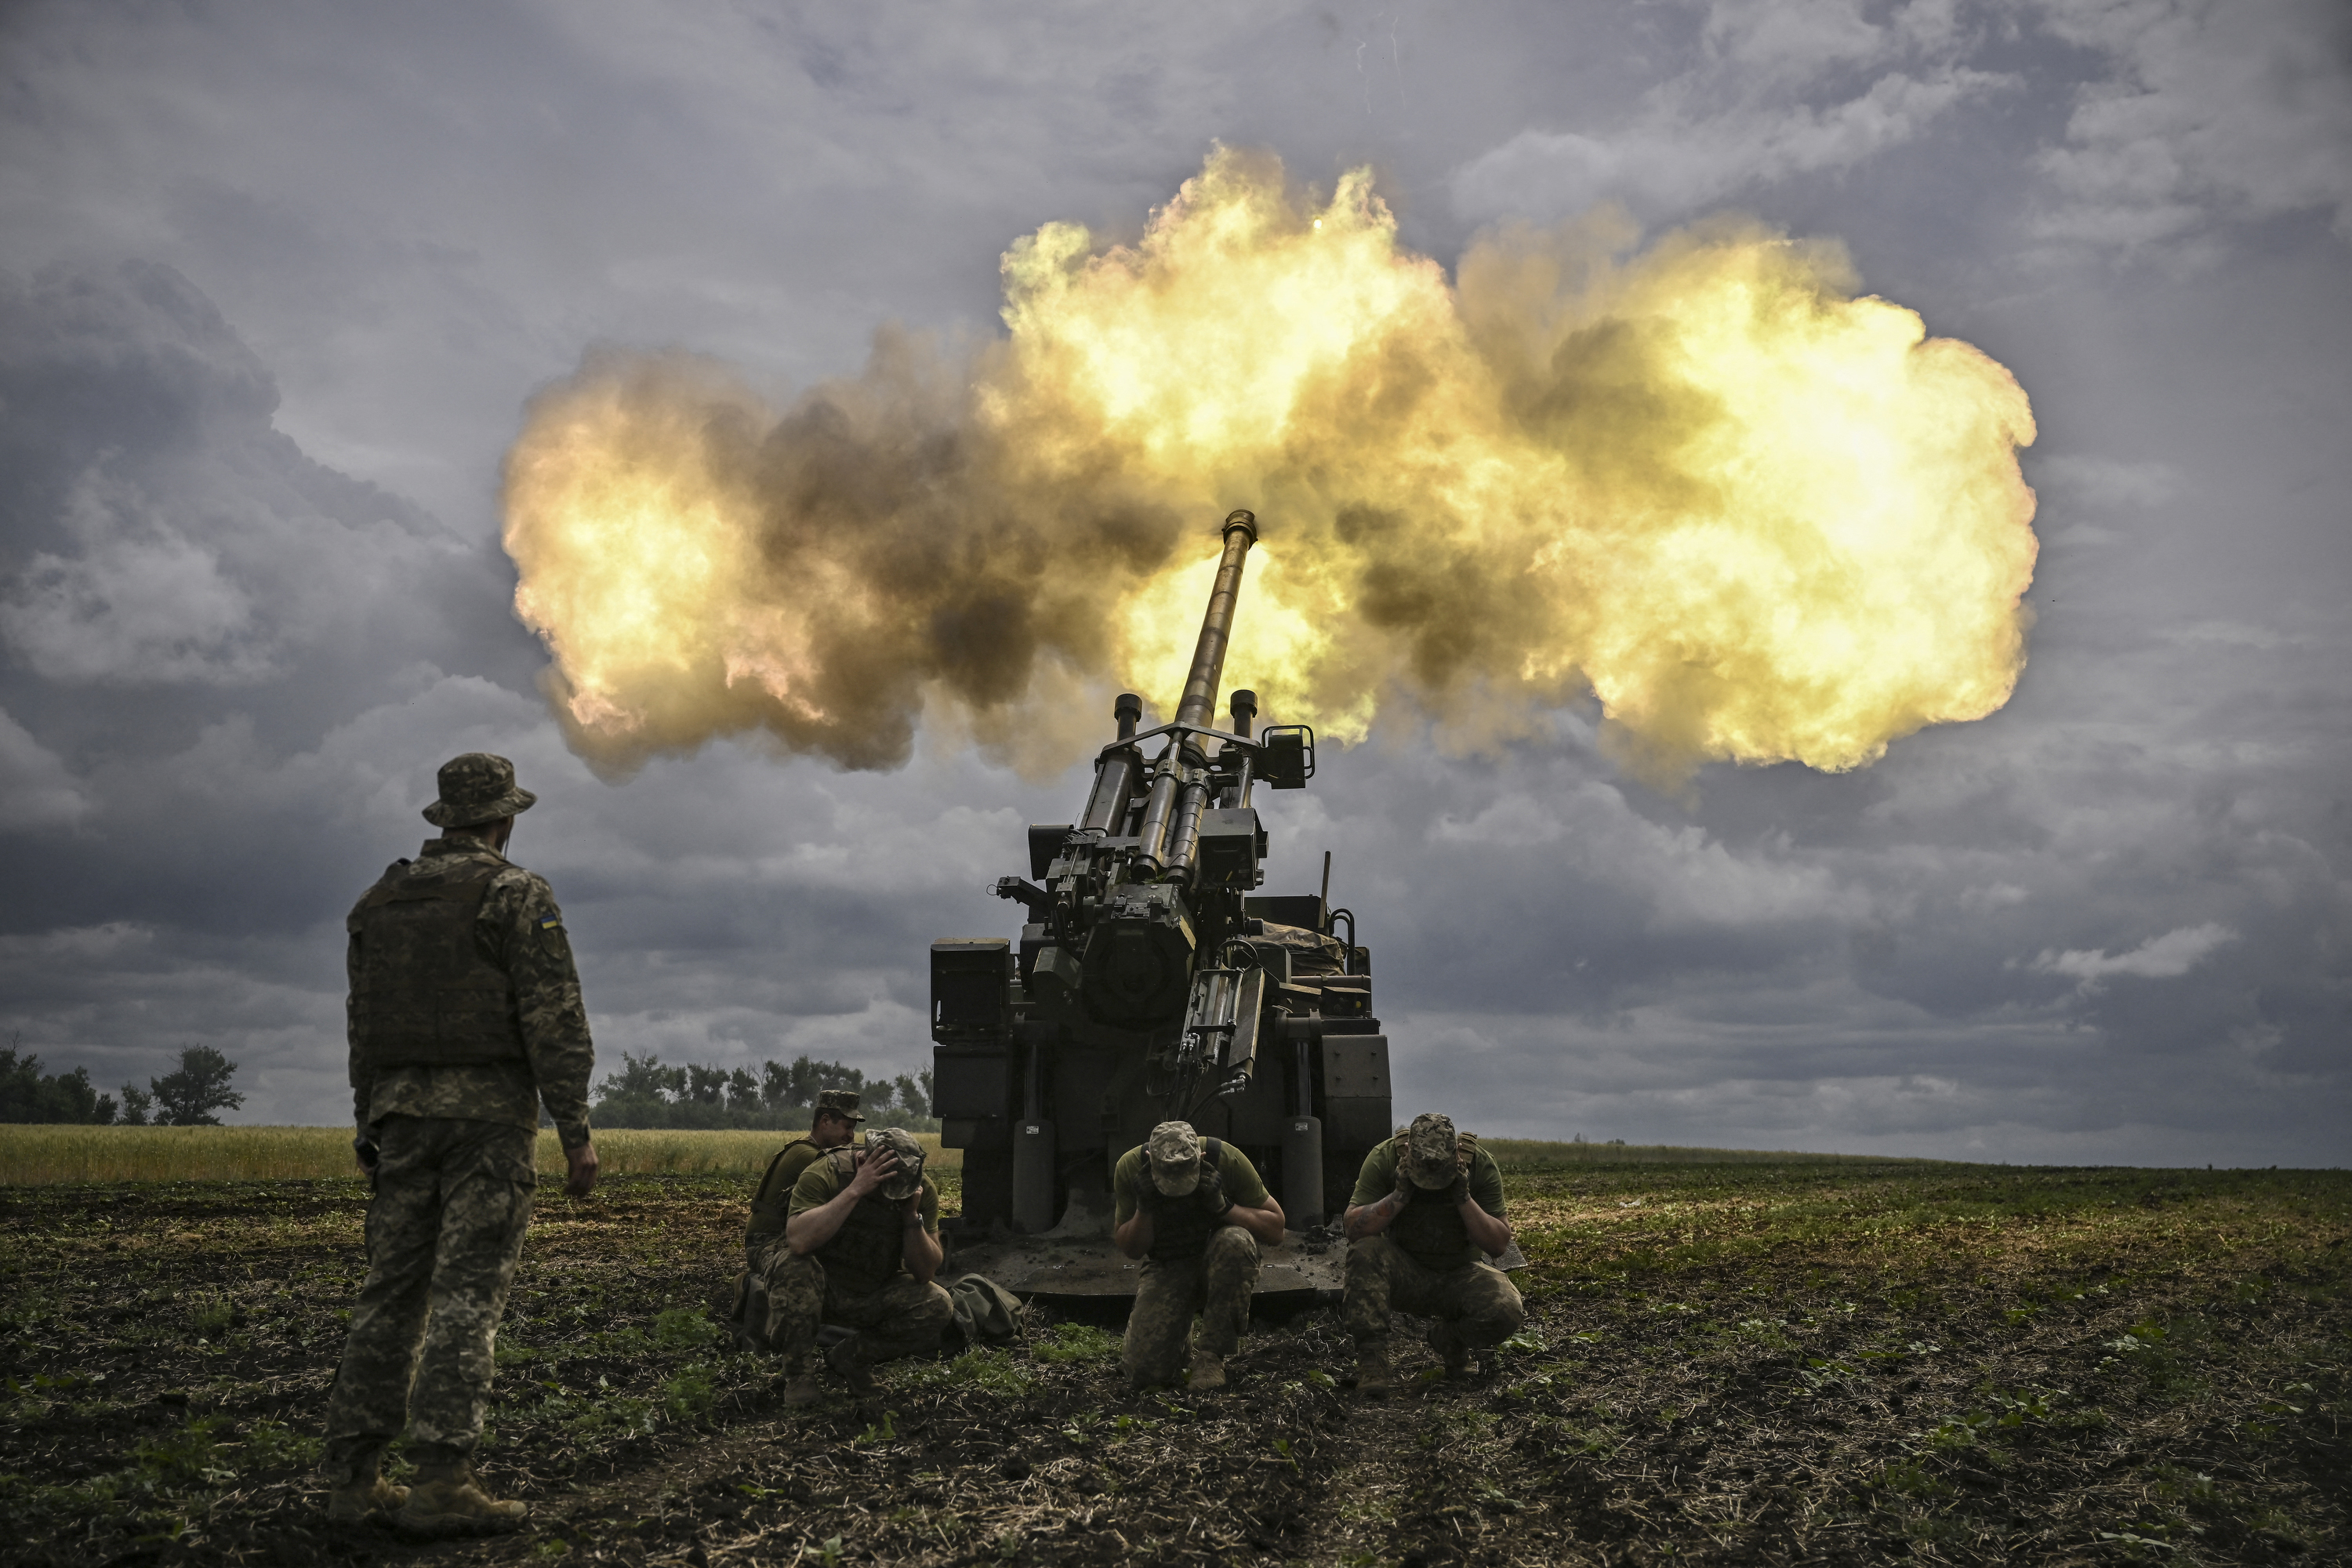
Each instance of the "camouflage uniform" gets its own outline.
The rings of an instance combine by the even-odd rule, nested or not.
[[[1154,1211],[1153,1245],[1142,1268],[1123,1341],[1122,1363],[1131,1386],[1141,1388],[1180,1382],[1190,1352],[1194,1314],[1199,1313],[1198,1349],[1221,1359],[1234,1355],[1245,1325],[1261,1257],[1257,1238],[1235,1224],[1212,1222],[1188,1194],[1166,1195],[1153,1183],[1146,1147],[1125,1153],[1113,1170],[1114,1227],[1126,1225],[1146,1204]],[[1212,1139],[1198,1142],[1201,1157],[1215,1159],[1223,1197],[1242,1206],[1260,1206],[1268,1194],[1249,1158],[1229,1143]]]
[[[1486,1261],[1457,1211],[1444,1205],[1433,1190],[1400,1212],[1382,1234],[1349,1242],[1341,1318],[1360,1347],[1386,1343],[1391,1310],[1435,1319],[1465,1347],[1484,1350],[1510,1336],[1525,1319],[1524,1302],[1507,1276]],[[1495,1160],[1466,1134],[1457,1139],[1457,1162],[1472,1200],[1497,1219],[1504,1216],[1502,1180]],[[1368,1154],[1350,1201],[1351,1206],[1379,1204],[1397,1189],[1398,1163],[1407,1153],[1407,1134],[1402,1133]]]
[[[441,770],[442,799],[425,814],[446,835],[425,844],[416,860],[394,863],[349,919],[351,1079],[360,1135],[380,1148],[367,1223],[369,1266],[328,1407],[325,1473],[339,1486],[373,1475],[382,1451],[406,1424],[422,1460],[459,1463],[478,1444],[493,1371],[495,1335],[531,1209],[540,1106],[543,1103],[567,1152],[587,1142],[593,1045],[561,913],[544,879],[509,862],[471,827],[527,808],[534,797],[515,786],[505,760],[473,752]],[[408,925],[378,918],[387,905],[426,912]],[[446,1020],[445,1039],[433,1039],[435,1018]]]
[[[794,1254],[779,1237],[761,1256],[768,1305],[765,1334],[771,1349],[785,1358],[788,1373],[805,1371],[815,1347],[821,1323],[859,1330],[866,1361],[874,1363],[934,1351],[954,1311],[948,1292],[935,1282],[915,1280],[903,1260],[904,1202],[877,1191],[861,1199],[835,1237],[809,1253]],[[788,1213],[793,1216],[823,1206],[842,1192],[855,1170],[856,1150],[841,1148],[826,1152],[806,1167],[793,1188]],[[918,1211],[926,1232],[937,1237],[939,1194],[935,1182],[926,1173],[920,1179]]]

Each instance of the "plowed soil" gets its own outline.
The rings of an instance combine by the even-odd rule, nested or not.
[[[1384,1404],[1360,1402],[1330,1307],[1265,1302],[1223,1394],[1129,1394],[1117,1378],[1117,1314],[1035,1308],[1023,1344],[886,1367],[878,1396],[785,1411],[765,1359],[729,1350],[713,1317],[732,1273],[745,1193],[728,1179],[626,1179],[578,1204],[545,1189],[505,1329],[485,1479],[533,1506],[528,1529],[493,1541],[415,1542],[381,1527],[330,1528],[313,1473],[325,1394],[360,1275],[363,1187],[341,1182],[38,1188],[0,1192],[1,1347],[9,1399],[0,1426],[0,1560],[29,1563],[1874,1563],[2352,1562],[2352,1454],[2342,1433],[2352,1354],[2352,1177],[2341,1173],[2178,1173],[1906,1165],[1523,1169],[1510,1177],[1530,1321],[1475,1378],[1446,1382],[1409,1320],[1397,1322],[1404,1387]]]

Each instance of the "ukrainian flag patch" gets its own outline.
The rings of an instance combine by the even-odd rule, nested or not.
[[[537,922],[541,930],[545,931],[560,929],[560,916],[550,915],[542,918]]]

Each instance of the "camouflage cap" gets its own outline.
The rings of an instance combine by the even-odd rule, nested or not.
[[[829,1112],[842,1117],[855,1123],[866,1120],[861,1111],[861,1096],[857,1090],[827,1089],[817,1092],[814,1111],[820,1113]]]
[[[1406,1166],[1412,1180],[1419,1186],[1433,1190],[1449,1186],[1459,1173],[1459,1141],[1454,1125],[1448,1116],[1438,1113],[1424,1113],[1415,1118],[1407,1131]]]
[[[1195,1129],[1183,1121],[1169,1121],[1157,1125],[1150,1133],[1146,1146],[1147,1162],[1154,1186],[1166,1196],[1188,1195],[1198,1188],[1201,1173],[1201,1142]]]
[[[516,784],[513,765],[508,759],[489,753],[473,752],[454,757],[438,770],[439,799],[422,812],[426,821],[444,828],[473,826],[515,815],[534,805],[537,796]]]
[[[912,1134],[899,1128],[885,1127],[872,1130],[866,1135],[866,1147],[869,1154],[887,1149],[897,1157],[899,1168],[883,1184],[880,1192],[883,1198],[901,1203],[920,1190],[925,1153],[921,1145]]]

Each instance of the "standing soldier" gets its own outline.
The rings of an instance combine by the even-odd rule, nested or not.
[[[924,1151],[913,1135],[898,1128],[870,1131],[864,1148],[836,1147],[807,1164],[793,1188],[784,1233],[786,1254],[768,1276],[770,1346],[784,1356],[792,1379],[782,1396],[788,1405],[809,1405],[821,1397],[812,1365],[820,1324],[829,1323],[859,1331],[829,1351],[826,1363],[860,1395],[874,1391],[873,1363],[934,1350],[954,1312],[950,1296],[933,1279],[944,1258],[938,1237],[938,1188],[923,1171]]]
[[[1391,1384],[1389,1337],[1391,1309],[1435,1319],[1427,1342],[1443,1357],[1448,1377],[1466,1373],[1470,1352],[1497,1344],[1516,1331],[1525,1317],[1524,1302],[1507,1275],[1485,1259],[1507,1249],[1513,1231],[1505,1219],[1502,1181],[1495,1160],[1442,1114],[1425,1113],[1367,1156],[1344,1220],[1349,1242],[1342,1317],[1358,1347],[1358,1392],[1370,1398],[1384,1397]]]
[[[753,1197],[745,1240],[747,1271],[740,1286],[736,1322],[739,1339],[746,1349],[768,1350],[778,1325],[772,1322],[774,1279],[791,1255],[784,1237],[790,1199],[800,1175],[827,1151],[851,1144],[857,1123],[862,1123],[861,1097],[856,1090],[819,1090],[808,1136],[790,1142],[773,1156]]]
[[[394,1513],[404,1530],[439,1534],[514,1529],[527,1511],[522,1502],[492,1500],[469,1472],[494,1370],[495,1336],[532,1206],[540,1105],[554,1121],[568,1162],[567,1193],[587,1196],[598,1173],[587,1115],[593,1047],[572,957],[548,882],[504,858],[516,815],[535,804],[504,757],[468,752],[438,770],[439,799],[422,815],[443,831],[412,860],[395,861],[348,916],[348,1034],[359,1161],[374,1188],[366,1226],[369,1265],[327,1411],[325,1460],[331,1520],[354,1523],[373,1512]],[[413,1492],[380,1477],[381,1456],[405,1423],[418,1474]]]
[[[1171,1121],[1155,1126],[1146,1144],[1125,1153],[1114,1169],[1114,1243],[1127,1257],[1146,1258],[1124,1339],[1123,1365],[1132,1389],[1174,1384],[1182,1366],[1194,1315],[1200,1313],[1198,1345],[1192,1350],[1189,1387],[1209,1391],[1225,1386],[1224,1360],[1236,1350],[1257,1274],[1260,1243],[1279,1244],[1286,1216],[1244,1153],[1221,1139],[1203,1139],[1186,1122]]]

